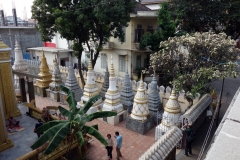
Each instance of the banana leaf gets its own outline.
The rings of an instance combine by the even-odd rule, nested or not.
[[[61,114],[64,116],[68,117],[69,120],[71,120],[73,116],[73,114],[69,111],[61,106],[58,106],[58,108]]]
[[[83,130],[84,132],[89,134],[93,136],[97,139],[103,144],[104,144],[106,147],[108,143],[107,142],[103,136],[94,128],[89,126],[83,126]]]
[[[35,149],[43,145],[44,144],[53,137],[54,137],[57,131],[65,125],[63,124],[67,124],[65,123],[61,123],[59,124],[54,126],[49,129],[45,132],[44,133],[38,140],[37,138],[37,141],[30,147],[33,149]]]
[[[72,92],[71,91],[68,95],[67,99],[65,100],[68,102],[70,110],[74,112],[75,112],[76,107],[77,103],[75,99],[74,93]]]
[[[82,146],[84,145],[84,138],[81,131],[77,131],[76,133],[78,140],[78,141],[81,147]]]
[[[103,98],[99,95],[98,95],[91,97],[80,111],[80,114],[83,115],[88,111],[90,107],[92,107],[93,104],[101,98]]]
[[[64,139],[70,132],[70,123],[68,123],[70,122],[66,123],[57,131],[55,135],[52,139],[50,143],[46,149],[44,153],[45,154],[47,155],[53,152]]]
[[[70,92],[70,89],[66,87],[61,85],[60,87],[60,91],[61,90],[67,94]]]
[[[94,124],[96,125],[92,125],[91,127],[96,128],[94,129],[98,130],[98,124]]]
[[[106,117],[116,116],[118,114],[116,112],[108,111],[104,111],[100,112],[97,112],[90,114],[86,116],[86,120],[87,122],[90,121],[94,120],[94,119]]]
[[[67,101],[69,105],[70,111],[73,111],[74,112],[76,108],[77,103],[75,99],[74,93],[69,89],[67,87],[61,86],[60,89],[68,95],[67,99],[65,100]]]
[[[38,133],[42,133],[46,131],[50,128],[61,123],[67,122],[65,121],[58,120],[54,120],[49,122],[48,122],[37,128],[35,132]]]

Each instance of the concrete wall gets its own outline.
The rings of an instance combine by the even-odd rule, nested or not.
[[[13,51],[15,47],[15,37],[16,35],[18,40],[23,53],[26,53],[26,49],[28,48],[35,47],[41,47],[43,46],[43,42],[41,40],[39,31],[37,29],[28,27],[10,27],[4,26],[6,27],[0,27],[0,34],[4,43],[8,45],[11,49],[12,47],[11,56],[14,57],[14,51]]]
[[[57,53],[48,52],[46,51],[44,52],[48,65],[53,65],[53,61],[55,58],[55,54]],[[58,62],[60,63],[61,58],[67,58],[69,57],[69,53],[65,52],[65,53],[63,52],[62,54],[62,52],[58,54]],[[39,58],[40,61],[42,56],[42,51],[32,51],[34,55],[38,56]]]

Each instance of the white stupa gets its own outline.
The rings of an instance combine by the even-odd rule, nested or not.
[[[113,62],[112,55],[111,56],[111,63],[110,72],[109,83],[109,87],[106,93],[105,98],[106,98],[103,105],[103,110],[108,111],[114,111],[118,113],[122,111],[123,110],[123,106],[120,99],[120,93],[119,93],[117,88],[116,85],[116,80],[115,75]]]
[[[176,126],[179,127],[179,120],[181,113],[180,105],[179,105],[178,101],[178,97],[176,96],[176,92],[174,86],[171,93],[171,94],[168,101],[165,106],[164,109],[164,111],[162,119],[161,124],[156,127],[155,139],[157,140],[158,139],[168,131],[172,126]]]
[[[142,121],[147,120],[148,114],[149,116],[148,100],[146,95],[145,94],[144,84],[142,79],[142,75],[141,74],[140,84],[136,94],[134,98],[134,102],[131,115],[130,115],[132,119],[138,120]]]
[[[93,70],[92,64],[92,60],[90,57],[88,68],[87,77],[87,81],[85,86],[84,87],[84,92],[80,102],[78,102],[77,107],[79,108],[83,107],[86,102],[92,97],[96,95],[98,95],[98,87],[95,81],[94,71]],[[96,102],[95,102],[93,106],[88,110],[87,114],[90,114],[98,111],[98,107],[101,107],[102,109],[102,103],[103,105],[102,99],[100,99]]]
[[[16,71],[20,72],[27,73],[29,72],[27,63],[24,61],[22,53],[22,50],[20,46],[18,40],[17,42],[17,37],[15,40],[15,48],[14,50],[15,54],[15,58],[14,65],[12,67],[13,70]],[[17,96],[20,96],[21,95],[20,91],[19,80],[20,79],[24,78],[24,76],[16,75],[15,73],[14,77],[15,81],[14,87],[15,85],[15,92]]]
[[[113,111],[118,113],[118,115],[113,117],[107,117],[107,119],[106,121],[110,124],[114,125],[117,124],[126,118],[126,114],[127,114],[126,110],[123,109],[123,106],[120,99],[120,94],[116,86],[116,80],[115,75],[113,62],[112,55],[111,56],[111,63],[110,72],[109,83],[109,87],[105,95],[105,100],[103,106],[103,111]]]

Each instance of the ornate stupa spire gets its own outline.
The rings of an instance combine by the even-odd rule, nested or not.
[[[109,83],[109,87],[105,96],[106,98],[104,102],[103,109],[103,110],[110,111],[116,111],[117,113],[121,113],[119,112],[123,111],[123,106],[120,99],[120,95],[116,86],[116,80],[114,71],[114,67],[112,55],[111,56],[111,65],[110,72]]]
[[[120,94],[121,96],[121,103],[123,104],[124,108],[126,108],[128,110],[128,114],[131,114],[133,104],[134,94],[132,88],[132,87],[129,76],[128,71],[128,63],[127,64],[127,68],[126,70],[124,82],[122,86]],[[128,62],[128,58],[128,56],[126,61]]]
[[[156,136],[156,139],[160,138],[160,136],[167,132],[172,126],[179,126],[179,118],[181,114],[181,111],[180,106],[178,102],[178,97],[176,96],[175,85],[173,88],[170,96],[169,99],[164,108],[164,111],[162,121],[160,125],[156,127],[156,130],[160,130],[160,133],[159,131],[155,131],[159,133],[160,134]]]
[[[148,105],[150,113],[154,115],[155,118],[153,119],[157,120],[157,112],[160,110],[162,110],[162,108],[158,108],[161,106],[161,103],[158,89],[156,76],[155,71],[154,69],[154,74],[152,80],[152,82],[150,84],[148,96]]]
[[[109,87],[109,77],[108,64],[106,64],[106,70],[104,78],[104,80],[101,90],[100,94],[102,97],[104,101],[105,99],[105,95]]]
[[[37,86],[42,87],[49,87],[49,85],[52,81],[51,79],[52,77],[51,72],[50,74],[49,69],[46,59],[44,52],[43,50],[42,52],[41,62],[40,69],[40,73],[38,75],[43,79],[37,79],[37,83],[36,81]]]
[[[18,41],[16,37],[15,40],[15,50],[14,48],[15,53],[15,57],[14,66],[13,64],[12,69],[16,71],[23,72],[27,73],[28,71],[28,67],[27,63],[23,60],[22,51],[21,49]]]
[[[60,87],[60,86],[64,84],[62,81],[62,79],[60,71],[58,62],[57,58],[57,54],[56,53],[55,58],[53,61],[53,68],[52,77],[52,81],[49,85],[50,89],[49,87],[50,90],[59,91]]]
[[[79,108],[83,107],[86,102],[92,97],[98,94],[98,87],[95,81],[94,70],[93,72],[92,61],[92,56],[89,60],[88,70],[87,75],[87,81],[85,86],[84,87],[84,92],[80,102],[78,102],[78,106]],[[99,99],[98,101],[94,103],[92,107],[91,107],[87,113],[88,114],[92,113],[97,112],[98,108],[98,106],[102,106],[102,99]]]
[[[70,89],[71,89],[75,96],[75,100],[78,101],[80,101],[82,95],[82,91],[77,81],[77,79],[75,75],[73,66],[72,61],[71,54],[69,57],[69,66],[68,75],[66,79],[65,86],[66,87]]]
[[[134,120],[139,120],[143,121],[146,120],[149,114],[148,101],[147,96],[145,94],[144,84],[142,78],[142,72],[141,75],[140,84],[134,99],[133,110],[132,108],[131,118],[136,119]]]

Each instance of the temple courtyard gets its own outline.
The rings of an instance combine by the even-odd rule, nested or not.
[[[98,124],[100,132],[105,136],[108,132],[113,135],[115,131],[119,131],[123,136],[123,145],[122,152],[123,156],[122,160],[136,160],[155,142],[154,138],[155,132],[155,127],[149,131],[144,135],[139,134],[126,129],[126,125],[125,121],[122,122],[114,126],[110,125],[105,122],[98,120],[94,120],[89,124]],[[14,147],[0,153],[0,159],[7,160],[14,160],[19,157],[31,151],[30,145],[31,146],[37,138],[37,135],[33,132],[35,124],[37,120],[26,115],[28,109],[21,104],[18,105],[22,113],[22,116],[16,119],[20,120],[20,125],[26,129],[8,137],[14,142]],[[192,160],[197,159],[198,155],[200,151],[206,134],[209,126],[210,120],[206,118],[205,122],[202,125],[197,132],[197,138],[193,145],[193,155],[187,157],[182,154],[183,150],[177,150],[176,160]],[[231,78],[225,80],[225,84],[223,93],[222,106],[220,112],[219,122],[220,122],[234,95],[240,83],[239,78],[235,79],[229,79]],[[87,156],[88,160],[103,160],[107,159],[106,149],[99,141],[94,138],[93,137],[93,141],[90,143]],[[41,108],[48,106],[55,106],[62,105],[49,99],[36,96],[36,105]],[[214,123],[208,143],[209,144],[214,133],[217,127]],[[221,81],[218,81],[213,84],[217,87],[218,94],[221,86]],[[114,149],[113,154],[113,158],[116,158],[116,153]]]

